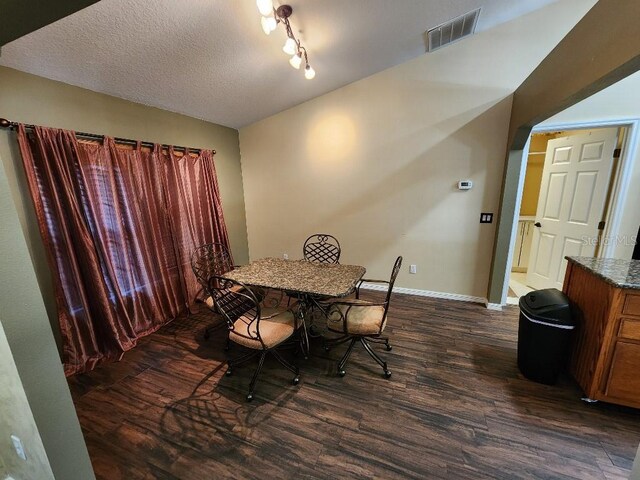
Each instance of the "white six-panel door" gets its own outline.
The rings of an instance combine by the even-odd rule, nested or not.
[[[598,236],[598,225],[603,218],[617,137],[617,128],[590,131],[584,134],[559,138],[548,141],[536,217],[536,221],[527,275],[527,284],[534,289],[553,288],[562,289],[566,264],[565,255],[594,256],[596,251],[596,240]]]

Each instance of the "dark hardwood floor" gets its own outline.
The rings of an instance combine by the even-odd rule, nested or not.
[[[179,319],[142,341],[122,361],[70,379],[71,389],[97,477],[104,480],[133,479],[318,478],[515,479],[520,478],[627,479],[640,438],[639,411],[606,404],[584,404],[577,385],[566,376],[554,387],[532,383],[521,376],[516,365],[517,307],[509,307],[503,312],[488,311],[482,305],[401,295],[393,296],[388,327],[394,351],[375,348],[388,360],[393,376],[385,381],[378,366],[359,345],[350,359],[344,379],[336,376],[335,368],[344,346],[325,353],[318,342],[312,343],[312,358],[301,362],[301,381],[298,387],[291,385],[291,374],[274,361],[267,360],[252,403],[244,401],[254,363],[236,369],[232,377],[226,377],[222,335],[205,341],[202,333],[213,317],[205,311]],[[366,293],[367,298],[379,298],[378,294]]]

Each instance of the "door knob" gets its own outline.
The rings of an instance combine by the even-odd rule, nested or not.
[[[540,222],[537,222],[533,225],[536,227],[541,228],[542,226]]]

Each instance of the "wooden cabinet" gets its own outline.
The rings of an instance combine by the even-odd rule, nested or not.
[[[533,226],[534,222],[533,217],[521,217],[519,220],[516,235],[516,241],[512,264],[512,271],[521,272],[526,272],[530,254],[533,235]]]
[[[640,321],[640,290],[619,288],[570,261],[565,276],[564,291],[571,301],[573,313],[578,323],[573,342],[569,370],[589,398],[633,407],[640,408]]]

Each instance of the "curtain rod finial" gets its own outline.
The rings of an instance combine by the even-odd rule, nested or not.
[[[7,128],[11,126],[11,122],[8,120],[4,118],[0,118],[0,127],[5,128]]]

